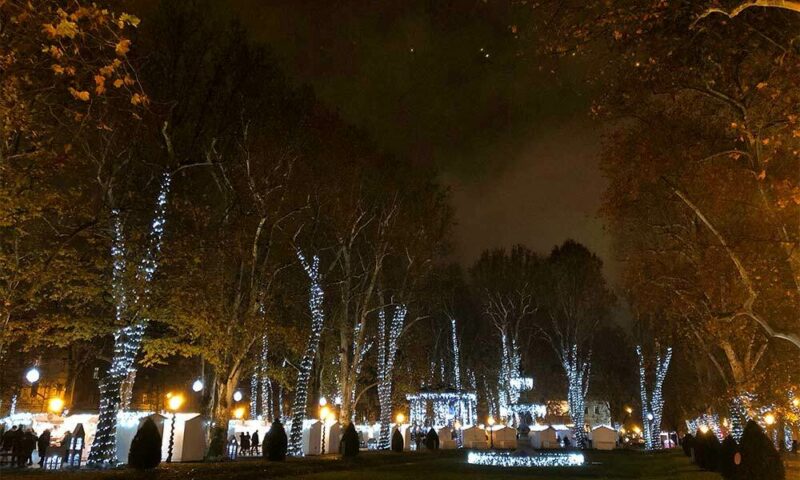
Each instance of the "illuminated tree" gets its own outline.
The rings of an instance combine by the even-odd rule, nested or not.
[[[380,406],[380,432],[378,448],[384,450],[390,448],[391,438],[391,426],[393,409],[392,400],[393,373],[399,338],[403,331],[407,310],[405,305],[400,304],[393,309],[391,319],[387,320],[384,308],[379,311],[378,332],[378,395]]]
[[[309,383],[314,360],[317,354],[324,321],[324,314],[323,307],[324,293],[321,286],[321,276],[319,270],[319,256],[314,256],[310,264],[301,251],[297,250],[297,258],[308,276],[309,284],[309,310],[311,314],[311,332],[307,342],[305,351],[299,365],[292,409],[292,421],[289,442],[288,454],[292,456],[303,456],[302,441],[303,426],[306,415]]]
[[[546,274],[541,277],[540,284],[544,313],[537,323],[537,329],[548,342],[555,352],[567,378],[567,395],[570,416],[574,424],[577,447],[585,447],[584,417],[585,401],[589,386],[592,345],[595,331],[607,318],[615,299],[606,285],[602,270],[602,261],[585,247],[573,241],[568,241],[553,250],[546,262]]]
[[[639,360],[639,374],[640,396],[642,406],[643,434],[645,441],[645,446],[648,450],[661,448],[660,434],[664,400],[662,394],[664,382],[672,356],[672,347],[667,347],[662,359],[661,351],[657,351],[654,359],[655,369],[652,385],[648,396],[646,361],[641,345],[637,345],[636,349]]]

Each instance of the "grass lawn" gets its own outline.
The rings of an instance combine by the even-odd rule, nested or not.
[[[637,451],[587,452],[588,465],[584,467],[560,468],[530,468],[508,469],[467,465],[465,451],[448,451],[435,454],[419,453],[398,454],[388,453],[365,453],[352,461],[343,461],[331,456],[289,460],[282,463],[274,463],[257,460],[243,460],[232,462],[163,465],[152,472],[140,472],[124,469],[100,471],[85,470],[66,472],[47,472],[36,470],[0,470],[0,478],[11,480],[145,480],[199,480],[297,478],[322,480],[347,479],[381,480],[404,479],[424,480],[445,479],[504,479],[523,478],[546,479],[636,479],[659,480],[692,480],[721,479],[718,474],[700,471],[679,450],[650,454]],[[800,480],[800,459],[793,457],[787,460],[788,480]]]

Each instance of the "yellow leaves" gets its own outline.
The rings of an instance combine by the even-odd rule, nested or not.
[[[72,39],[79,33],[79,30],[77,24],[67,19],[62,19],[57,26],[50,24],[43,24],[42,31],[50,37],[50,38],[65,37]]]
[[[756,86],[757,89],[760,90],[761,90],[768,86],[768,83],[766,82],[759,82]]]
[[[77,100],[85,101],[83,102],[89,101],[90,97],[90,93],[87,91],[79,91],[72,87],[69,87],[69,93]]]
[[[148,100],[146,96],[142,94],[136,93],[134,93],[131,98],[130,103],[134,105],[144,105],[146,104]]]
[[[764,180],[766,177],[766,172],[767,171],[763,170],[759,173],[758,172],[757,179],[760,180]]]
[[[95,86],[95,91],[96,95],[101,95],[105,92],[106,88],[105,85],[106,77],[105,77],[101,75],[96,75],[94,76]]]
[[[139,18],[133,15],[126,13],[122,13],[117,20],[117,24],[120,29],[123,29],[127,24],[134,27],[138,27],[140,20]]]
[[[616,29],[613,33],[613,38],[616,40],[620,40],[623,38],[623,34],[621,31],[617,30]]]
[[[79,32],[79,30],[76,23],[65,19],[60,22],[56,28],[56,36],[67,37],[73,39]]]
[[[113,86],[116,88],[121,88],[124,83],[123,80],[118,78],[113,82]]]
[[[125,56],[129,52],[130,48],[131,41],[127,39],[122,39],[116,44],[115,49],[116,54],[120,56]]]
[[[54,65],[51,65],[51,69],[53,70],[56,75],[62,75],[65,73],[65,69],[60,65],[56,64],[52,64]]]

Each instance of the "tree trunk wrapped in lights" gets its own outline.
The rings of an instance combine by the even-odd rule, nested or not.
[[[588,392],[590,368],[590,363],[580,358],[577,345],[573,345],[568,351],[566,356],[562,359],[563,367],[566,373],[568,382],[568,400],[570,417],[574,425],[574,430],[577,448],[584,448],[586,445],[586,437],[584,429],[585,421],[585,399]]]
[[[267,334],[262,337],[262,344],[259,368],[261,394],[260,403],[262,419],[263,418],[271,422],[274,418],[273,411],[271,380],[268,375],[268,359],[269,347]]]
[[[309,278],[309,308],[312,318],[312,331],[308,339],[305,351],[299,366],[296,388],[292,411],[292,421],[288,452],[289,456],[303,456],[302,443],[303,424],[306,417],[306,412],[309,382],[314,359],[318,350],[324,319],[324,313],[322,309],[324,294],[321,285],[321,277],[319,271],[319,256],[314,256],[310,265],[302,253],[298,249],[297,256]]]
[[[656,353],[655,361],[656,365],[654,382],[651,395],[648,396],[645,359],[642,347],[637,345],[636,349],[639,362],[639,372],[640,394],[642,406],[643,434],[645,441],[645,449],[650,450],[661,448],[660,431],[664,403],[662,392],[663,385],[672,356],[672,348],[668,347],[662,359],[660,352]]]
[[[452,344],[453,366],[453,375],[455,388],[459,390],[462,388],[460,366],[460,356],[456,324],[456,318],[452,315],[450,319],[451,323],[451,340]]]
[[[132,382],[136,371],[135,360],[140,348],[148,320],[137,315],[142,302],[146,301],[149,293],[149,285],[155,273],[163,239],[167,200],[171,184],[171,174],[165,173],[162,177],[149,239],[150,243],[137,270],[137,279],[144,288],[141,296],[129,290],[125,285],[125,272],[127,268],[125,239],[119,209],[112,210],[112,226],[113,230],[112,249],[113,270],[112,276],[116,323],[121,324],[129,323],[114,333],[114,352],[108,372],[100,385],[100,401],[98,426],[88,459],[90,464],[101,465],[112,465],[117,463],[116,452],[116,429],[117,415],[123,405],[123,384],[128,378]]]
[[[378,448],[382,450],[390,449],[391,435],[390,426],[392,419],[392,387],[394,363],[396,356],[398,341],[403,329],[407,312],[406,306],[401,304],[394,311],[388,326],[388,339],[387,335],[387,321],[384,309],[379,311],[378,338],[378,394],[380,406],[380,431]]]

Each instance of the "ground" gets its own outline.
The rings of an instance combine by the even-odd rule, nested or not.
[[[173,480],[231,480],[289,478],[324,480],[346,479],[383,480],[403,479],[424,480],[451,479],[455,480],[532,478],[553,480],[604,479],[681,480],[716,480],[721,478],[718,474],[700,471],[679,450],[652,454],[636,451],[593,452],[587,454],[588,466],[556,469],[501,469],[493,467],[479,467],[466,464],[464,452],[450,451],[433,454],[421,453],[396,454],[392,453],[366,453],[351,461],[343,461],[334,457],[294,459],[281,463],[250,460],[222,463],[203,463],[163,465],[153,472],[137,472],[126,469],[99,471],[82,470],[68,473],[31,470],[17,471],[2,469],[0,476],[3,480]],[[787,480],[800,480],[800,458],[791,455],[787,460]]]

